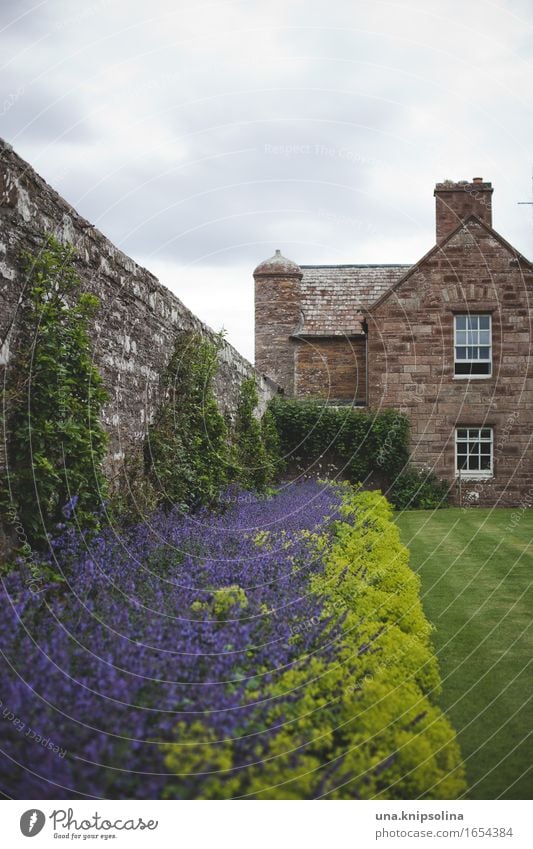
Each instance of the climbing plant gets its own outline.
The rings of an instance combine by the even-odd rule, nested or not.
[[[172,356],[161,379],[162,400],[148,432],[146,448],[146,458],[149,475],[160,503],[185,509],[215,503],[221,488],[231,480],[228,449],[228,429],[224,418],[218,408],[213,390],[213,380],[217,367],[217,353],[222,341],[220,336],[213,342],[193,332],[183,332],[177,338]]]
[[[234,442],[236,479],[246,488],[264,491],[268,484],[272,482],[280,466],[279,453],[279,441],[272,414],[268,409],[260,420],[256,412],[259,400],[255,378],[251,377],[244,380],[241,385],[234,430]]]
[[[278,436],[272,415],[268,410],[261,419],[257,414],[258,395],[255,379],[249,378],[242,382],[234,420],[220,412],[213,392],[213,381],[218,365],[218,353],[223,342],[221,335],[212,340],[193,332],[181,332],[177,338],[172,356],[161,380],[162,399],[147,435],[145,456],[149,482],[160,504],[187,510],[216,503],[222,490],[229,484],[238,483],[248,489],[265,490],[279,468]]]
[[[29,544],[37,549],[46,546],[49,534],[54,534],[67,523],[74,522],[81,528],[97,527],[101,505],[107,491],[102,467],[106,448],[106,436],[100,421],[100,414],[106,395],[101,376],[93,363],[87,327],[99,305],[98,298],[83,291],[73,263],[75,250],[69,245],[62,245],[50,235],[36,254],[24,253],[22,259],[26,282],[14,350],[7,370],[4,415],[5,441],[7,448],[7,472],[1,486],[0,497],[3,511],[15,516],[23,528]]]

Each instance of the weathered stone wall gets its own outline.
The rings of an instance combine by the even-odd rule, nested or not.
[[[111,397],[104,410],[104,423],[110,435],[109,467],[113,472],[126,451],[141,441],[158,400],[159,378],[167,363],[178,331],[193,330],[212,338],[214,334],[150,273],[121,252],[93,226],[83,218],[4,142],[0,141],[0,367],[9,367],[9,348],[16,332],[17,312],[24,281],[20,260],[21,250],[38,251],[45,233],[51,233],[61,241],[73,244],[77,252],[77,270],[86,290],[96,293],[102,306],[91,330],[95,360]],[[261,411],[277,390],[277,385],[256,372],[251,364],[226,342],[220,354],[220,364],[215,381],[215,391],[222,411],[234,412],[243,378],[253,375],[257,379]]]
[[[438,475],[451,481],[455,480],[455,426],[465,425],[494,427],[494,476],[492,480],[464,483],[463,494],[473,492],[475,503],[519,505],[526,498],[533,504],[533,375],[532,334],[533,274],[531,265],[478,223],[471,221],[440,249],[430,254],[379,304],[369,312],[369,397],[372,408],[393,407],[405,410],[411,420],[411,446],[414,462],[431,466]],[[491,377],[471,380],[454,377],[453,317],[456,312],[491,313],[493,329],[493,372]]]
[[[295,382],[294,393],[296,397],[307,397],[355,403],[361,405],[366,404],[366,342],[364,337],[342,338],[344,337],[320,338],[298,338],[295,355]]]

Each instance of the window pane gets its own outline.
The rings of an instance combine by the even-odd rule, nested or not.
[[[467,359],[466,358],[466,348],[464,347],[457,347],[456,350],[456,359],[461,360]]]
[[[491,439],[491,429],[489,428],[483,428],[480,433],[482,439]]]
[[[491,317],[489,315],[479,316],[479,325],[480,329],[490,329],[490,321]]]
[[[486,330],[482,330],[479,334],[479,344],[486,345],[490,345],[490,331]]]
[[[469,460],[469,464],[468,469],[474,471],[478,471],[480,467],[479,462],[479,457],[477,456],[470,455],[468,459]]]
[[[491,375],[491,361],[486,361],[484,362],[478,362],[470,364],[470,374]]]
[[[487,360],[490,359],[490,348],[486,347],[481,347],[478,349],[479,353],[479,358]]]
[[[484,442],[480,444],[481,450],[481,454],[484,455],[489,455],[490,457],[491,451],[491,443],[489,442]]]
[[[489,360],[484,362],[480,361],[469,362],[466,360],[460,360],[458,357],[455,363],[455,375],[465,376],[472,375],[483,375],[490,376],[491,372],[491,364]]]
[[[483,470],[490,470],[491,468],[491,457],[489,456],[481,456],[480,461],[481,459],[480,468]]]
[[[462,315],[455,316],[456,329],[458,330],[463,329],[463,331],[466,327],[466,316]]]
[[[467,470],[468,468],[468,458],[464,457],[458,457],[457,460],[457,468],[463,470]]]
[[[469,453],[470,455],[479,453],[479,443],[474,441],[469,443]]]
[[[456,341],[457,345],[466,345],[467,337],[467,332],[462,330],[456,332]]]
[[[467,317],[467,327],[470,329],[477,329],[478,325],[478,316],[472,315]]]
[[[467,429],[461,428],[457,430],[457,437],[459,440],[468,438],[467,437],[468,433]]]

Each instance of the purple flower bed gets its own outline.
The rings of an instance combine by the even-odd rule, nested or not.
[[[326,621],[318,598],[309,592],[309,577],[323,570],[304,531],[324,531],[337,514],[341,498],[334,489],[310,482],[289,486],[271,499],[259,499],[246,492],[228,491],[225,511],[184,517],[176,513],[154,515],[151,521],[121,532],[109,529],[89,541],[71,532],[56,543],[54,569],[63,573],[66,584],[52,584],[42,592],[23,568],[3,578],[0,615],[2,752],[0,770],[0,789],[13,798],[159,798],[168,779],[160,742],[174,740],[176,723],[202,721],[218,740],[234,738],[236,763],[243,765],[253,762],[275,732],[263,722],[269,704],[256,695],[284,671],[311,655],[332,656],[340,624]],[[195,797],[201,778],[191,778],[188,793]],[[294,692],[278,697],[280,701],[299,698]]]

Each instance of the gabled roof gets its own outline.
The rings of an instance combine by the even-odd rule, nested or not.
[[[302,265],[301,298],[302,319],[295,335],[338,336],[361,334],[365,311],[400,279],[404,276],[410,265]]]
[[[364,312],[370,312],[375,308],[380,305],[406,280],[419,269],[422,264],[435,254],[441,252],[450,241],[461,231],[466,228],[471,223],[476,223],[511,253],[518,260],[528,266],[529,269],[533,270],[533,264],[517,250],[495,230],[477,217],[476,215],[472,214],[458,225],[447,237],[432,247],[417,263],[412,266],[391,285],[389,289],[384,292],[371,304],[367,308]]]

